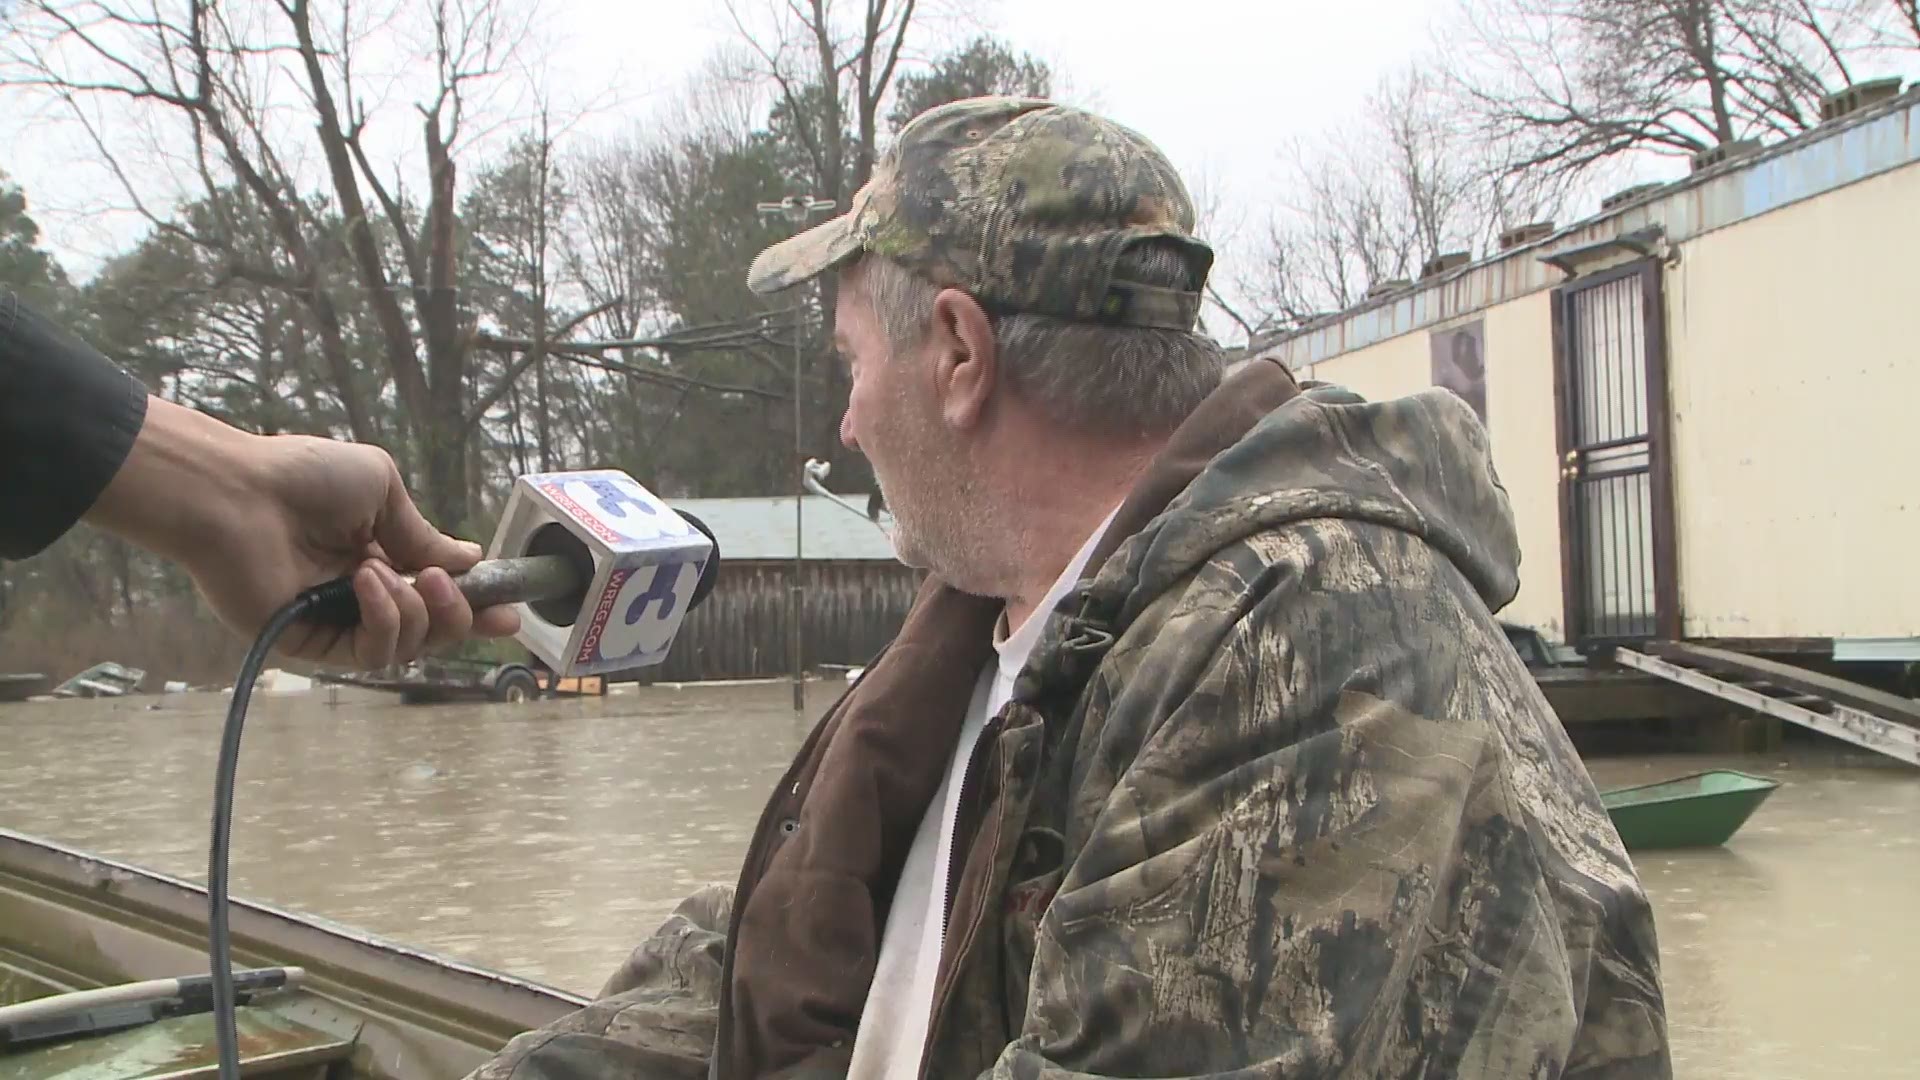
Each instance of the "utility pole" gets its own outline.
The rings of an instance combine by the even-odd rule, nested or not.
[[[805,468],[802,404],[802,342],[804,322],[796,316],[794,330],[793,375],[794,442],[793,475],[794,511],[794,556],[789,595],[789,641],[791,655],[793,708],[797,715],[804,711],[804,681],[802,635],[803,613],[803,546],[802,539]],[[793,194],[775,202],[757,203],[757,211],[763,217],[780,217],[793,226],[796,234],[803,230],[814,213],[835,208],[833,200],[819,200],[808,194]]]

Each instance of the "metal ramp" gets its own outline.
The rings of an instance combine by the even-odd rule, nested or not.
[[[1680,642],[1652,642],[1642,652],[1622,647],[1613,650],[1616,662],[1743,707],[1790,722],[1920,767],[1920,703],[1826,674],[1721,649]]]

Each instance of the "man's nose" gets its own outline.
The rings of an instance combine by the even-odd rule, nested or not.
[[[851,405],[844,411],[839,431],[841,441],[846,448],[857,452],[860,448],[854,433],[853,422],[853,411]]]

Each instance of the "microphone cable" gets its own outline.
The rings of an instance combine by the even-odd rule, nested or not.
[[[271,616],[242,662],[224,725],[215,777],[207,885],[209,912],[209,953],[213,1011],[221,1080],[241,1080],[238,1046],[236,993],[232,966],[229,923],[229,854],[238,757],[241,734],[254,686],[279,637],[298,620],[314,618],[336,624],[357,620],[358,608],[350,577],[342,577],[305,590]]]

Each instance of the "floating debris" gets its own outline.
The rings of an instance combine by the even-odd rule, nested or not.
[[[122,696],[136,692],[145,679],[146,671],[111,662],[102,662],[77,674],[53,689],[51,696],[58,698],[89,698]]]

